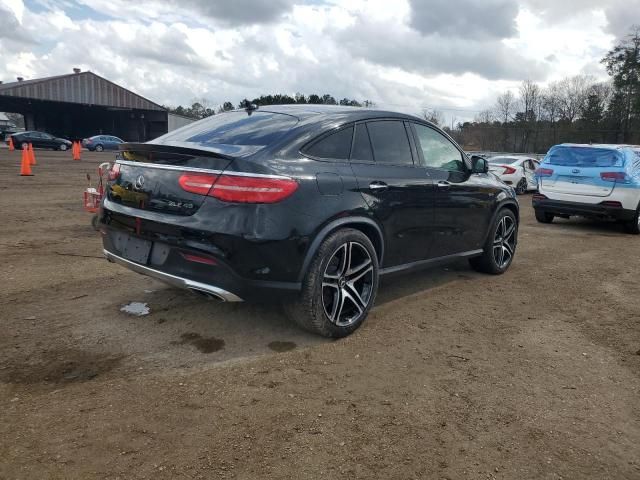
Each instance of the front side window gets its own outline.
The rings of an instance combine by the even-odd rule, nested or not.
[[[443,170],[464,172],[465,170],[463,158],[461,153],[450,140],[438,132],[431,128],[418,124],[414,125],[418,139],[419,147],[422,152],[424,160],[424,166],[434,168],[445,169]]]
[[[411,152],[411,148],[405,127],[403,122],[394,120],[384,121],[367,122],[367,127],[373,149],[375,163],[401,165],[413,165],[413,161]]]
[[[330,159],[347,160],[350,154],[353,132],[353,127],[348,127],[322,138],[303,150],[303,153],[310,156],[323,159]]]

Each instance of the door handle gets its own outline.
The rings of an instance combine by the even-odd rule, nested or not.
[[[446,181],[439,181],[437,184],[438,187],[444,189],[448,189],[450,186],[451,185],[450,182]]]
[[[389,189],[387,188],[389,188],[387,184],[383,182],[373,182],[369,184],[369,189],[375,191],[384,191]]]

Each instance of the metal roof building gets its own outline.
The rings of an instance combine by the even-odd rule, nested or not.
[[[0,83],[0,111],[15,112],[24,115],[26,129],[44,131],[68,138],[77,139],[99,134],[112,134],[129,141],[146,141],[166,133],[171,125],[174,128],[190,122],[192,120],[170,114],[165,108],[90,71],[82,72],[78,69],[73,69],[75,73],[30,80],[24,80],[20,78],[16,82]]]

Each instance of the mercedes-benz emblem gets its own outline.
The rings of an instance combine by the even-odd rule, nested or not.
[[[139,175],[136,179],[134,184],[135,188],[139,190],[143,188],[144,187],[145,179],[143,175]]]

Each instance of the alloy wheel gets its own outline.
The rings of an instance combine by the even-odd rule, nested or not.
[[[494,238],[493,247],[493,253],[496,264],[501,269],[506,268],[512,260],[515,251],[516,237],[516,221],[510,216],[506,215],[501,218],[497,227]]]
[[[526,185],[526,181],[524,178],[520,180],[516,187],[516,193],[519,195],[526,193],[527,183]]]
[[[341,327],[348,326],[356,322],[365,312],[371,300],[374,282],[374,274],[373,263],[368,250],[360,242],[347,242],[338,247],[331,257],[323,274],[322,287],[322,301],[325,314],[333,324]]]

